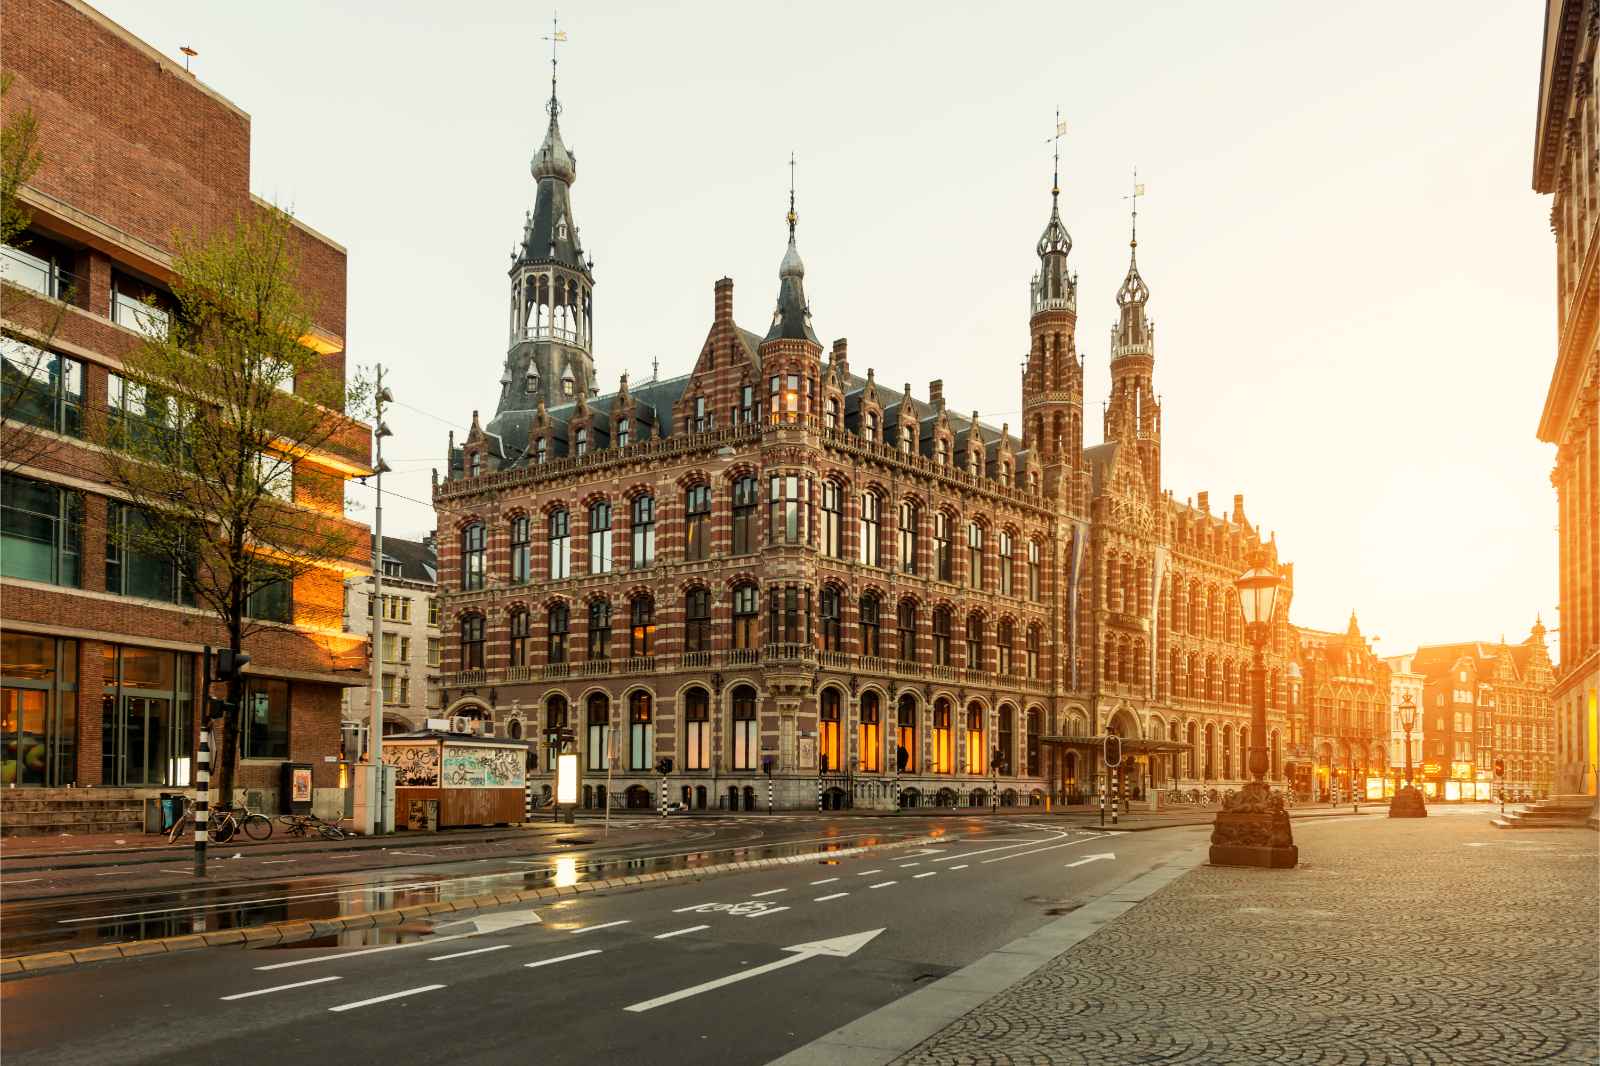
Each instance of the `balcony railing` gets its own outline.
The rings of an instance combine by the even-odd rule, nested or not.
[[[7,245],[0,245],[0,280],[51,298],[81,307],[88,307],[88,288],[86,280],[62,268],[55,263]]]

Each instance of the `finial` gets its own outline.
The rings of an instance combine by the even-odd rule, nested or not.
[[[795,175],[796,159],[792,151],[789,163],[791,174],[789,197],[789,210],[787,216],[787,221],[791,237],[794,236],[798,217],[795,208]]]
[[[1055,134],[1051,139],[1054,144],[1054,160],[1052,186],[1052,197],[1057,198],[1060,192],[1059,183],[1059,139],[1066,134],[1067,124],[1060,118],[1060,110],[1058,106],[1055,113],[1056,125]]]
[[[557,95],[557,47],[559,43],[563,43],[568,39],[565,31],[559,30],[559,12],[554,12],[552,19],[552,33],[542,38],[551,42],[552,50],[552,87],[551,96],[547,108],[553,123],[560,112],[560,107]]]
[[[1124,198],[1132,200],[1131,217],[1131,226],[1130,249],[1136,252],[1137,242],[1137,199],[1144,195],[1144,185],[1137,180],[1137,167],[1133,166],[1133,191]]]

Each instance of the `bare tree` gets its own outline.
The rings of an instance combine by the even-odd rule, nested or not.
[[[124,358],[125,383],[95,431],[106,446],[108,480],[129,502],[110,532],[116,550],[162,560],[185,595],[217,615],[235,652],[264,627],[337,626],[342,615],[342,581],[330,568],[368,554],[366,531],[344,520],[343,477],[297,461],[305,456],[331,452],[363,466],[368,460],[365,430],[344,412],[363,409],[371,387],[359,378],[347,385],[341,368],[302,342],[311,335],[316,307],[299,285],[290,216],[272,207],[241,217],[222,231],[199,238],[178,237],[174,263],[175,312],[149,319],[146,339]],[[229,799],[238,751],[243,682],[234,681],[218,742],[217,795]],[[317,581],[335,586],[315,595]]]

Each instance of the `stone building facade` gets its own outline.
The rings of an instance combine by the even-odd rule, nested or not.
[[[227,643],[216,616],[196,606],[171,566],[119,547],[108,531],[136,517],[107,482],[103,455],[91,432],[108,418],[137,413],[137,392],[121,378],[122,358],[172,305],[173,232],[201,232],[265,208],[249,191],[250,117],[176,63],[79,0],[8,0],[0,31],[5,74],[14,78],[4,106],[31,109],[38,120],[42,165],[18,194],[32,221],[0,254],[4,307],[3,579],[0,583],[5,785],[167,788],[193,785],[202,647]],[[361,639],[341,631],[337,616],[344,576],[367,568],[363,557],[304,575],[256,616],[281,623],[248,638],[247,703],[236,785],[271,804],[285,761],[310,763],[322,809],[337,807],[338,766],[341,692],[366,658]],[[305,342],[344,374],[346,252],[338,243],[298,223],[292,233],[303,284],[320,315]],[[352,423],[326,450],[296,459],[284,505],[325,521],[341,521],[345,478],[368,471],[367,427]]]
[[[1450,799],[1448,781],[1461,798],[1488,799],[1500,783],[1493,772],[1497,761],[1505,765],[1503,783],[1511,796],[1549,796],[1556,786],[1557,720],[1554,703],[1554,672],[1545,642],[1546,630],[1537,620],[1528,638],[1519,644],[1480,642],[1422,646],[1413,657],[1413,669],[1425,677],[1422,723],[1427,772],[1418,776],[1429,795]]]
[[[1388,777],[1391,702],[1390,667],[1374,653],[1353,612],[1344,632],[1295,627],[1297,654],[1294,745],[1296,793],[1320,799],[1369,794],[1368,781]]]
[[[1538,429],[1538,439],[1557,446],[1555,464],[1550,476],[1557,495],[1559,549],[1560,661],[1554,696],[1557,713],[1557,793],[1596,795],[1600,744],[1600,238],[1600,6],[1600,0],[1550,0],[1546,5],[1532,183],[1535,192],[1553,195],[1549,222],[1556,241],[1557,354]]]
[[[372,649],[372,655],[382,661],[384,734],[424,729],[426,719],[440,711],[438,679],[442,652],[438,618],[436,541],[431,535],[418,541],[384,537],[382,602],[377,602],[372,575],[352,575],[345,583],[344,629],[366,640],[370,648],[375,613],[382,612],[384,647]],[[359,759],[366,749],[366,735],[371,724],[371,684],[345,690],[342,711],[345,757]]]
[[[764,333],[736,324],[732,279],[715,282],[709,328],[687,374],[597,392],[589,343],[594,280],[570,213],[577,164],[563,144],[553,92],[548,133],[531,166],[538,190],[511,268],[511,328],[496,414],[450,445],[450,466],[435,483],[447,710],[490,714],[503,735],[536,737],[540,774],[567,733],[580,753],[583,801],[655,805],[660,758],[672,759],[668,794],[695,807],[765,807],[769,777],[779,806],[891,803],[897,778],[906,803],[1028,803],[1092,790],[1091,739],[1111,731],[1145,745],[1129,779],[1137,789],[1242,782],[1249,720],[1248,661],[1233,581],[1259,547],[1278,563],[1236,496],[1231,512],[1213,513],[1206,495],[1181,503],[1161,486],[1161,427],[1148,289],[1133,257],[1117,299],[1103,444],[1084,448],[1083,363],[1076,346],[1077,280],[1068,265],[1071,243],[1053,186],[1050,219],[1036,246],[1020,434],[961,413],[935,379],[921,396],[855,372],[845,339],[824,347],[813,327],[792,194],[776,306]],[[1268,652],[1273,776],[1282,773],[1291,633],[1281,617]]]

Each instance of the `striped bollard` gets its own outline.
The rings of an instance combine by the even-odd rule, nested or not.
[[[772,776],[769,772],[768,777],[768,811],[769,815],[774,814],[774,781]]]
[[[533,822],[533,786],[531,780],[525,781],[525,813],[524,822]]]
[[[1115,777],[1115,785],[1116,791],[1113,798],[1112,813],[1112,825],[1118,825],[1122,799],[1122,774],[1120,766],[1114,771]]]
[[[664,775],[660,779],[658,804],[659,808],[659,815],[664,819],[667,814],[667,780]]]
[[[209,722],[203,722],[199,737],[199,747],[196,760],[197,772],[197,795],[194,812],[195,834],[195,876],[204,877],[206,873],[206,849],[208,841],[208,799],[210,775],[210,733]]]
[[[816,783],[817,805],[817,810],[819,814],[823,811],[823,797],[822,780],[819,773]]]
[[[1109,788],[1110,783],[1109,770],[1106,771],[1104,787],[1100,791],[1098,798],[1099,807],[1100,823],[1101,827],[1105,826],[1106,804],[1106,792]]]

